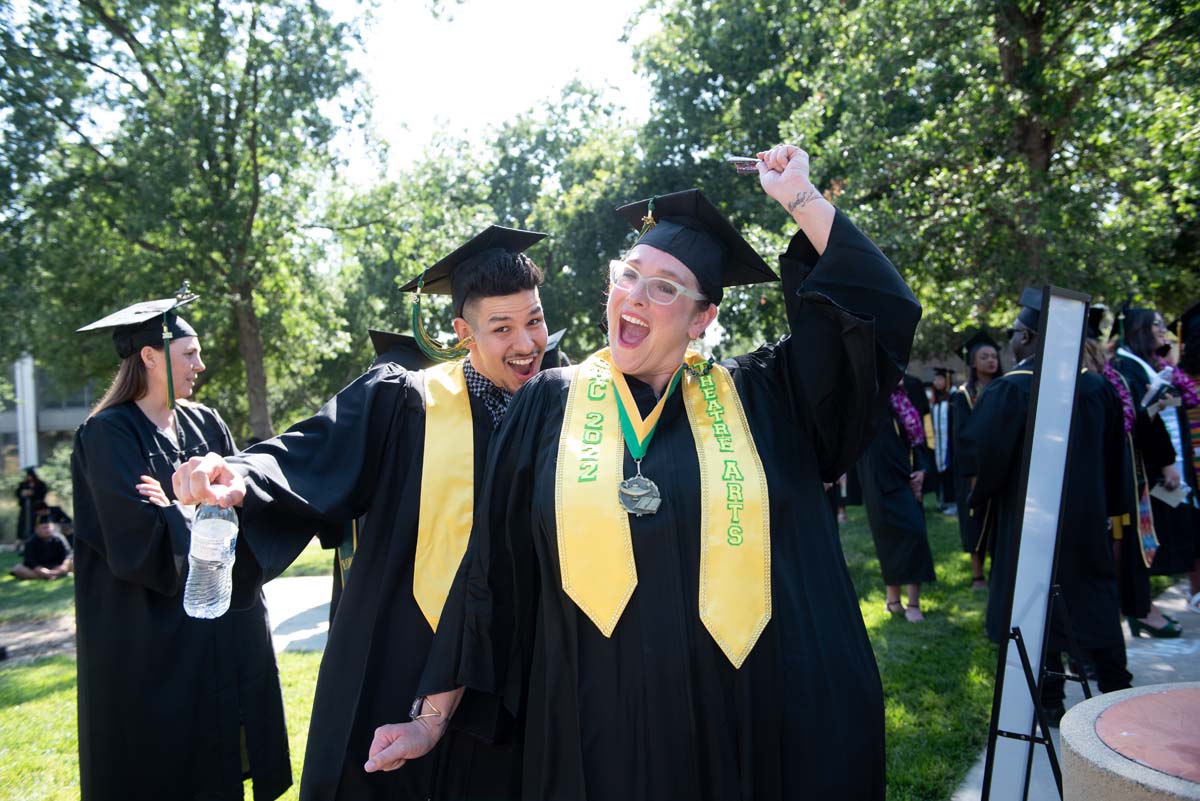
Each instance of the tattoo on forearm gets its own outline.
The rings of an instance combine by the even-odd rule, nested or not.
[[[814,190],[804,190],[797,193],[796,198],[787,204],[787,209],[790,213],[803,208],[816,199],[822,196]]]

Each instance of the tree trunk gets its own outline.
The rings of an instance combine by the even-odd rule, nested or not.
[[[254,307],[251,287],[244,286],[239,289],[239,297],[234,306],[239,335],[238,340],[239,350],[246,372],[250,427],[252,436],[261,440],[271,438],[274,433],[269,411],[262,339]]]

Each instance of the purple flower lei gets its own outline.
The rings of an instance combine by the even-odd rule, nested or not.
[[[1127,435],[1133,430],[1136,414],[1132,399],[1124,381],[1110,363],[1106,362],[1103,371],[1104,376],[1117,391],[1121,399],[1124,422],[1124,430]]]
[[[1192,408],[1200,405],[1200,399],[1195,382],[1187,373],[1175,366],[1171,366],[1171,382],[1180,392],[1180,397],[1185,408]],[[1160,360],[1155,367],[1161,370],[1166,364]]]
[[[891,405],[894,412],[904,428],[909,445],[915,447],[924,443],[924,428],[920,416],[902,387],[898,386],[893,392],[890,398]]]

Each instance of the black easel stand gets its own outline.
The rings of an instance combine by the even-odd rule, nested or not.
[[[1092,695],[1085,674],[1076,675],[1048,669],[1043,661],[1039,678],[1035,681],[1027,649],[1019,626],[1013,626],[1000,652],[999,666],[996,679],[997,685],[1003,682],[1007,641],[1012,640],[1016,645],[1035,713],[1035,726],[1028,734],[998,729],[998,714],[993,714],[989,730],[984,779],[980,801],[989,801],[990,797],[992,766],[998,736],[1045,746],[1060,798],[1063,799],[1062,774],[1050,733],[1049,721],[1041,701],[1041,682],[1049,675],[1081,683],[1085,698],[1090,699]],[[1070,625],[1065,603],[1059,585],[1051,586],[1049,601],[1052,614],[1056,615],[1066,634],[1070,659],[1082,668],[1083,662]],[[1034,749],[1029,749],[1022,799],[1027,799],[1028,795]]]

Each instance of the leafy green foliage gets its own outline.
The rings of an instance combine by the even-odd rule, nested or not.
[[[30,4],[24,17],[9,10],[1,30],[6,56],[0,87],[10,110],[0,118],[0,250],[5,256],[2,282],[13,318],[4,330],[3,351],[12,352],[37,341],[39,360],[66,375],[100,377],[111,371],[115,360],[101,335],[78,342],[62,333],[133,301],[169,295],[186,278],[205,299],[188,313],[205,338],[210,358],[207,393],[242,432],[246,421],[259,437],[271,433],[268,378],[285,388],[272,399],[286,401],[288,382],[303,382],[322,354],[340,350],[335,288],[316,267],[319,248],[301,232],[304,223],[321,215],[320,187],[330,180],[337,162],[330,145],[344,125],[334,112],[355,115],[362,105],[352,93],[358,77],[345,60],[356,33],[307,1],[194,4],[137,0],[45,1]]]
[[[673,164],[786,141],[798,142],[813,155],[814,181],[882,245],[912,284],[926,307],[921,346],[925,352],[946,350],[955,331],[977,322],[1004,324],[1023,285],[1050,282],[1092,292],[1112,304],[1132,292],[1172,313],[1187,305],[1200,290],[1196,259],[1196,60],[1200,14],[1195,3],[982,3],[972,0],[783,7],[770,3],[715,2],[661,2],[662,31],[642,46],[641,59],[656,88],[655,119],[643,132],[647,153],[656,163]],[[712,193],[737,211],[742,187],[733,194]],[[698,167],[695,183],[703,186],[704,172]]]

